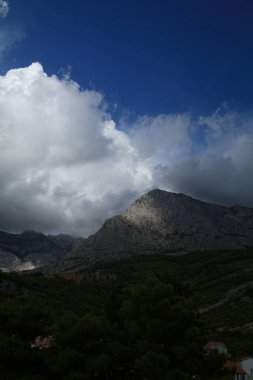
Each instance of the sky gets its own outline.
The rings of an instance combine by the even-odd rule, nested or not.
[[[127,0],[74,0],[0,0],[0,230],[15,232],[32,229],[51,234],[64,233],[85,237],[97,230],[106,218],[120,213],[142,194],[154,188],[184,193],[205,201],[227,205],[239,204],[253,208],[253,106],[252,101],[253,65],[253,2],[249,0]]]

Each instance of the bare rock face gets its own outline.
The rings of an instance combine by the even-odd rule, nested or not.
[[[16,271],[29,270],[49,264],[55,261],[61,260],[69,251],[73,250],[77,241],[81,240],[68,235],[47,236],[41,233],[34,231],[26,231],[21,234],[13,234],[4,232],[0,232],[0,270],[5,271]]]
[[[206,203],[192,198],[183,194],[177,194],[159,190],[154,190],[137,199],[122,215],[108,219],[98,232],[76,246],[65,258],[50,269],[57,272],[78,270],[91,264],[120,259],[139,254],[170,254],[223,249],[230,250],[249,249],[253,247],[253,209],[238,206],[227,207]]]

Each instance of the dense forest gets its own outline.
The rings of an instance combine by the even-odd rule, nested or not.
[[[233,345],[238,333],[231,334],[217,333],[215,326],[210,327],[210,316],[197,313],[197,299],[203,297],[203,290],[196,291],[196,275],[192,283],[185,278],[189,256],[185,262],[184,269],[178,272],[181,259],[149,257],[105,266],[102,271],[94,268],[97,278],[83,274],[77,274],[67,279],[60,276],[52,278],[43,277],[40,273],[23,275],[0,273],[0,369],[1,379],[39,380],[52,379],[60,380],[117,379],[149,380],[224,379],[231,379],[231,374],[226,373],[223,367],[226,357],[216,353],[209,355],[203,355],[203,346],[209,338],[224,338]],[[41,349],[31,346],[38,335],[53,336],[54,344],[49,349]],[[242,350],[250,351],[253,345],[248,346],[245,339]],[[174,275],[180,272],[182,279]],[[214,297],[210,291],[209,297]]]

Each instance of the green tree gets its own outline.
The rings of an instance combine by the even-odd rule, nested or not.
[[[140,376],[145,376],[151,379],[160,378],[167,379],[172,370],[180,368],[186,377],[197,372],[199,364],[202,359],[201,353],[202,347],[201,331],[198,327],[198,319],[189,300],[177,294],[171,285],[164,283],[155,277],[151,277],[145,281],[136,285],[129,287],[125,292],[122,306],[120,310],[121,321],[129,336],[129,344],[131,344],[135,359],[135,368],[140,372]],[[159,370],[159,375],[155,372]]]

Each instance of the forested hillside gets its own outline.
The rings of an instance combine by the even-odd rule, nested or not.
[[[100,267],[93,267],[89,271],[49,278],[38,274],[17,275],[1,273],[0,290],[1,294],[0,317],[0,371],[2,378],[7,380],[20,379],[137,379],[191,379],[193,375],[203,379],[231,378],[222,368],[225,358],[218,355],[204,356],[202,352],[203,346],[208,339],[221,339],[225,341],[232,357],[253,353],[252,334],[246,325],[252,321],[253,306],[250,280],[253,268],[253,261],[250,253],[231,252],[208,253],[197,253],[179,256],[161,257],[153,256],[136,258]],[[30,348],[37,335],[54,336],[54,345],[47,349]],[[240,288],[230,298],[226,295],[232,290]]]

